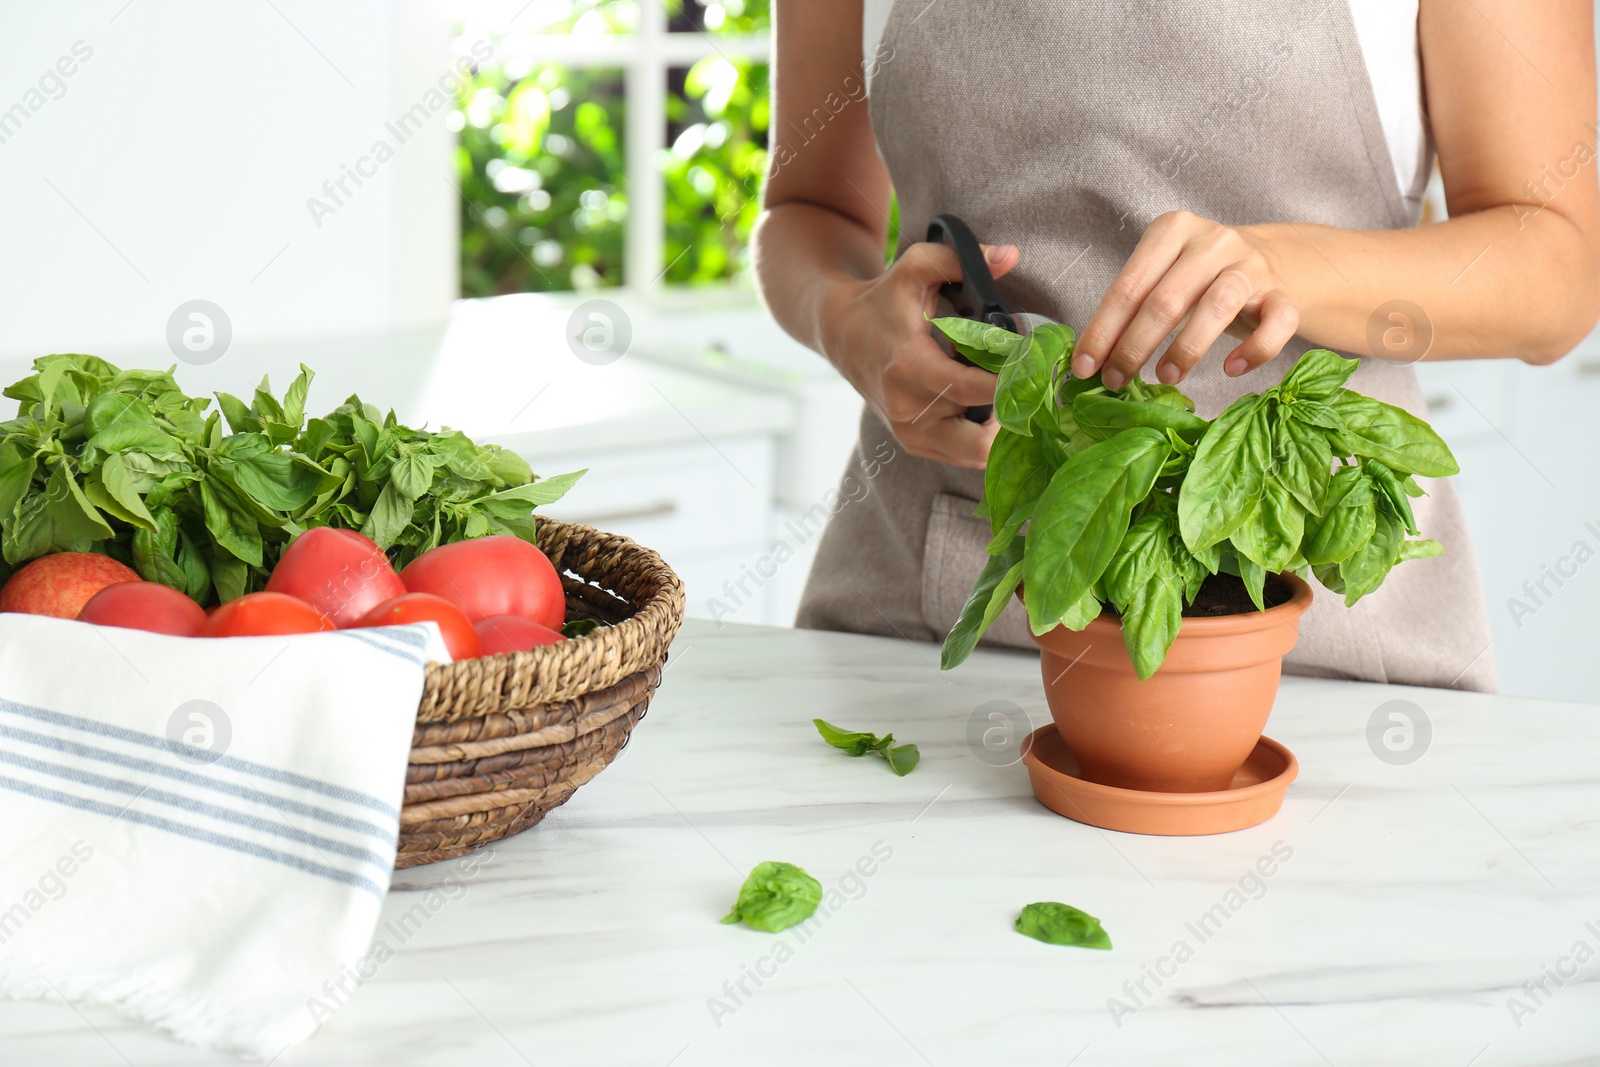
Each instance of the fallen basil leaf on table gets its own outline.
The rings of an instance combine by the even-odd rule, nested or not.
[[[884,756],[893,772],[898,776],[905,776],[915,769],[920,760],[920,752],[915,744],[906,744],[897,746],[880,748],[880,754]]]
[[[1014,928],[1021,933],[1045,943],[1109,950],[1113,947],[1109,936],[1101,926],[1100,920],[1074,907],[1056,902],[1037,902],[1024,907],[1015,922]]]
[[[893,733],[879,737],[871,733],[845,731],[818,718],[813,721],[819,733],[827,743],[846,752],[853,757],[859,757],[875,751],[884,758],[893,772],[902,777],[914,770],[920,759],[920,752],[915,744],[893,745]]]
[[[822,897],[822,888],[819,882],[798,866],[784,862],[766,861],[757,865],[742,884],[736,902],[729,914],[720,921],[725,924],[742,922],[755,929],[771,933],[777,933],[809,918],[815,912]]]

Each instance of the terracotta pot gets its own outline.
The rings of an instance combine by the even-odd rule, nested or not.
[[[1291,573],[1277,576],[1293,590],[1290,600],[1262,612],[1185,619],[1164,663],[1150,679],[1139,681],[1125,646],[1118,617],[1107,613],[1079,633],[1060,627],[1034,639],[1043,651],[1041,664],[1047,700],[1061,736],[1087,781],[1115,787],[1159,792],[1208,792],[1227,788],[1263,733],[1279,684],[1282,657],[1296,644],[1299,620],[1312,601],[1309,585]]]

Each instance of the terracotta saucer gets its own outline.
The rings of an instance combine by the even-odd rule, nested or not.
[[[1098,827],[1132,833],[1167,836],[1207,835],[1244,829],[1264,822],[1278,812],[1289,784],[1298,776],[1298,760],[1281,744],[1263,736],[1226,790],[1201,793],[1172,793],[1124,789],[1092,783],[1078,777],[1078,766],[1052,722],[1031,733],[1021,748],[1035,795],[1046,807],[1073,820]]]

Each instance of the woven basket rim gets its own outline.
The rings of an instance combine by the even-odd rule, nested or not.
[[[539,541],[563,578],[569,600],[602,600],[608,607],[594,614],[627,611],[626,615],[583,636],[525,651],[498,654],[449,664],[429,664],[418,723],[448,721],[463,716],[450,704],[442,705],[429,697],[441,691],[482,687],[494,679],[539,678],[561,674],[575,680],[563,689],[544,693],[546,703],[572,699],[660,665],[681,624],[686,600],[681,581],[658,553],[622,535],[604,532],[583,524],[538,517]],[[617,585],[642,584],[644,594],[631,602],[615,594]],[[577,556],[602,558],[608,564],[595,573],[583,573]]]

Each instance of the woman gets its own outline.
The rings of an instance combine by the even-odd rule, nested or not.
[[[936,212],[959,214],[988,245],[987,258],[1012,304],[1081,328],[1072,371],[1118,385],[1135,375],[1182,386],[1209,418],[1240,394],[1271,387],[1308,347],[1329,347],[1364,359],[1350,387],[1426,416],[1411,366],[1417,358],[1559,360],[1600,318],[1600,190],[1595,177],[1595,67],[1591,0],[1313,0],[1197,4],[1091,0],[973,5],[951,0],[778,0],[773,169],[754,245],[762,294],[784,329],[828,358],[865,398],[858,458],[895,449],[864,498],[845,507],[826,531],[801,607],[798,625],[940,640],[983,563],[988,524],[971,516],[996,424],[966,421],[965,408],[992,400],[995,377],[946,358],[927,332],[939,285],[960,276],[949,248],[913,242]],[[1495,687],[1486,613],[1470,542],[1452,484],[1433,481],[1415,511],[1424,534],[1444,542],[1442,558],[1409,562],[1352,610],[1325,594],[1312,606],[1286,668],[1304,674],[1484,690]],[[1450,220],[1418,228],[1422,194],[1436,146]],[[1015,605],[989,635],[997,643],[1032,648]],[[901,208],[900,255],[883,267],[891,185]],[[866,56],[867,101],[855,103]]]

